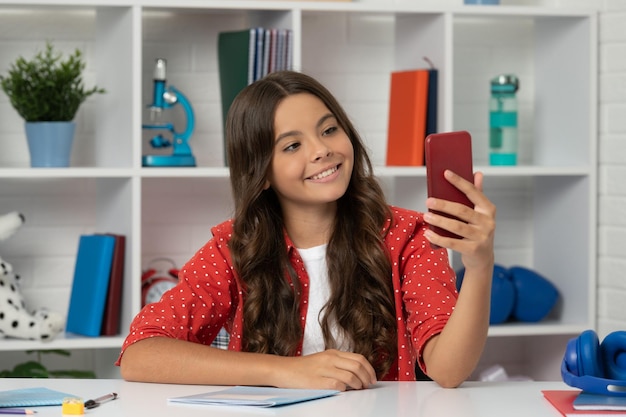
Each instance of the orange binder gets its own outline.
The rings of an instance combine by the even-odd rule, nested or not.
[[[388,130],[386,164],[392,166],[424,166],[424,142],[426,130],[428,95],[429,69],[419,69],[417,70],[391,72],[391,81]]]

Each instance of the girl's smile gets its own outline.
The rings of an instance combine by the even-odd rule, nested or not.
[[[336,166],[326,169],[323,171],[308,178],[311,180],[315,182],[324,182],[331,181],[337,177],[338,175],[338,171],[340,167],[340,165],[336,165]]]

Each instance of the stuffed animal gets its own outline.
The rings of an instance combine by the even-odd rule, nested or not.
[[[31,312],[27,308],[18,284],[19,276],[13,270],[12,265],[0,257],[0,336],[33,340],[50,341],[64,329],[64,318],[58,313],[50,312],[45,309],[39,309]],[[4,240],[14,234],[24,222],[24,216],[17,212],[11,212],[0,217],[0,240]]]
[[[0,217],[0,241],[5,240],[11,236],[23,225],[25,221],[25,217],[19,212],[14,211],[1,216]]]

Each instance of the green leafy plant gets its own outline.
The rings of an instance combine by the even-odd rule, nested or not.
[[[45,51],[37,53],[31,61],[20,57],[12,64],[6,76],[0,76],[0,85],[9,98],[12,105],[26,122],[49,121],[72,121],[80,105],[90,96],[97,93],[102,93],[106,91],[96,86],[90,89],[85,89],[81,75],[86,65],[79,48],[64,61],[60,52],[56,52],[52,44],[47,41]]]
[[[37,356],[37,360],[29,361],[18,364],[11,370],[6,370],[0,371],[0,378],[69,378],[92,379],[96,378],[95,373],[91,371],[69,370],[48,370],[42,363],[42,354],[56,354],[64,356],[70,356],[70,352],[65,350],[40,350],[32,351],[26,351],[27,354],[35,353]]]

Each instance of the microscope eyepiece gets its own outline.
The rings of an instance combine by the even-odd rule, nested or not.
[[[166,79],[166,68],[167,62],[165,59],[161,58],[157,58],[154,70],[153,78],[154,80],[165,81]]]

